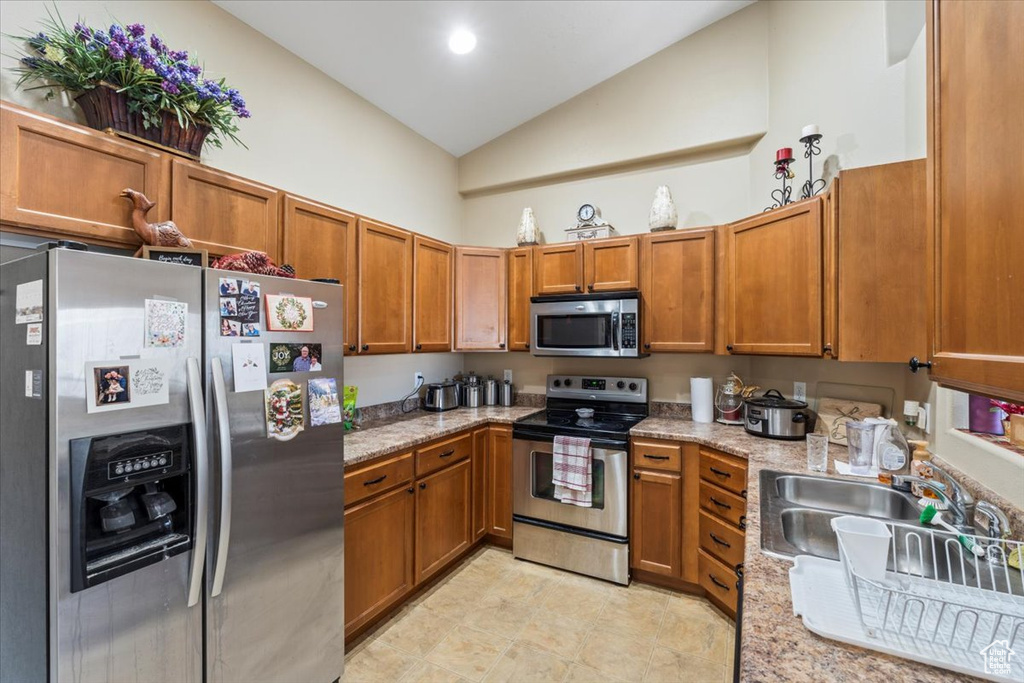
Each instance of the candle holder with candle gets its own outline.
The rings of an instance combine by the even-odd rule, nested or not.
[[[784,206],[794,201],[791,198],[792,186],[787,183],[795,176],[790,166],[794,160],[792,148],[780,148],[776,154],[776,159],[774,163],[775,171],[774,175],[776,179],[781,179],[782,183],[781,189],[772,190],[771,197],[774,200],[772,205],[765,208],[764,212]]]
[[[820,134],[818,126],[814,124],[806,125],[802,130],[802,136],[799,141],[805,145],[804,157],[808,160],[808,167],[809,173],[808,180],[803,184],[801,194],[801,199],[806,199],[816,195],[825,189],[825,183],[824,178],[814,179],[813,166],[813,157],[821,154],[819,142],[823,136]]]

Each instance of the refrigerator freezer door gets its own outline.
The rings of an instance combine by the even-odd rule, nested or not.
[[[49,347],[50,447],[51,590],[56,641],[50,653],[56,669],[51,681],[202,681],[202,606],[187,607],[188,581],[193,552],[186,552],[76,593],[70,593],[70,481],[69,446],[71,439],[135,431],[191,421],[187,382],[187,359],[202,356],[202,269],[131,258],[59,249],[49,252],[48,343]],[[86,363],[96,361],[132,362],[140,357],[158,356],[170,361],[169,404],[89,413]],[[168,299],[188,303],[184,344],[170,348],[144,347],[145,299]]]
[[[302,681],[329,683],[342,675],[344,654],[343,563],[343,425],[310,426],[308,380],[315,378],[334,378],[341,393],[344,317],[341,286],[233,272],[206,270],[206,373],[211,477],[211,522],[208,546],[207,581],[207,680],[211,683],[242,681]],[[321,344],[321,371],[270,373],[267,380],[288,379],[301,386],[304,428],[288,441],[268,438],[265,391],[260,390],[236,392],[231,346],[246,343],[263,344],[263,362],[268,362],[274,347],[286,344]],[[259,282],[261,336],[247,339],[220,335],[219,304],[221,277]],[[265,297],[269,294],[290,294],[319,302],[312,311],[314,332],[267,332]],[[225,424],[229,431],[226,449],[220,436]],[[213,359],[220,359],[218,371],[213,370]]]

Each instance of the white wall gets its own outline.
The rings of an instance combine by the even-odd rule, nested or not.
[[[254,118],[242,121],[239,136],[250,149],[228,143],[223,150],[210,150],[203,155],[206,164],[451,242],[459,242],[461,200],[457,192],[457,164],[454,157],[213,4],[206,2],[60,2],[57,6],[68,26],[81,17],[92,26],[108,24],[115,18],[125,23],[141,21],[175,49],[187,49],[208,64],[211,74],[225,76],[245,97]],[[423,370],[429,380],[450,376],[461,364],[460,354],[432,354],[346,360],[346,383],[360,385],[360,405],[396,400],[411,389],[413,370]],[[19,47],[4,35],[0,44],[0,98],[69,119],[80,120],[77,108],[66,109],[57,102],[44,102],[39,95],[14,89],[15,78],[8,70]],[[0,2],[0,25],[5,34],[35,33],[49,2]]]

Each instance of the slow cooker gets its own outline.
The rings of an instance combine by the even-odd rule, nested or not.
[[[813,426],[814,417],[805,401],[785,398],[778,390],[772,389],[765,392],[761,397],[752,398],[744,400],[744,428],[749,433],[769,438],[789,440],[797,440],[804,439]]]

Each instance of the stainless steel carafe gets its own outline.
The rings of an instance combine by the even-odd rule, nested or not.
[[[514,403],[514,388],[510,380],[505,380],[501,386],[500,397],[500,405],[504,407],[511,407]]]
[[[483,403],[483,388],[478,384],[468,384],[464,386],[463,405],[470,408],[479,408]]]
[[[489,378],[483,383],[484,391],[484,404],[488,406],[493,406],[498,404],[499,396],[498,381],[493,378]]]

